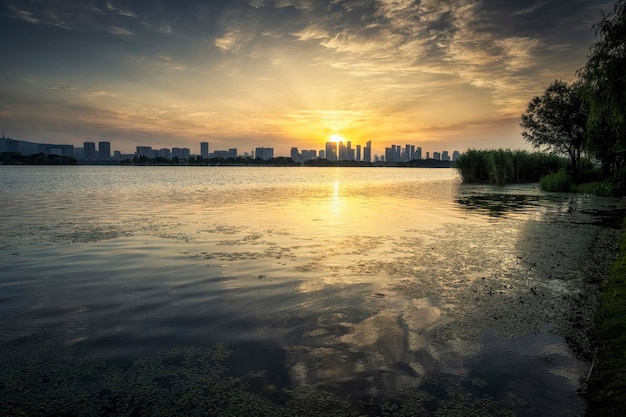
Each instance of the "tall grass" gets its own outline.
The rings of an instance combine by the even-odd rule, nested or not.
[[[543,177],[568,166],[569,161],[565,158],[538,152],[530,152],[519,150],[515,151],[499,149],[495,150],[476,150],[470,149],[456,160],[456,166],[462,177],[463,182],[470,183],[490,183],[500,185],[511,183],[530,183],[537,182]]]

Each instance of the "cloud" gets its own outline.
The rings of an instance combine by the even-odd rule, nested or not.
[[[19,8],[16,6],[8,4],[7,8],[11,13],[11,17],[33,24],[40,24],[53,26],[68,30],[72,29],[71,24],[53,10],[43,7],[39,9],[29,10]]]
[[[114,27],[110,27],[109,29],[112,34],[123,36],[134,36],[134,33],[124,28],[113,26]]]
[[[127,2],[122,3],[118,2],[113,3],[115,2],[108,0],[105,3],[105,8],[109,11],[117,14],[121,16],[130,17],[137,17],[137,13],[129,7]]]
[[[214,45],[219,49],[225,52],[230,52],[236,54],[240,51],[243,46],[247,43],[254,38],[254,34],[244,30],[238,29],[229,30],[221,36],[215,39]]]
[[[538,1],[533,4],[530,6],[523,9],[518,10],[513,13],[515,15],[521,15],[530,14],[536,12],[536,11],[541,9],[548,5],[548,1],[542,0],[543,1]]]

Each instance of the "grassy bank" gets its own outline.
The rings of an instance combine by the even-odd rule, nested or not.
[[[585,396],[587,403],[586,417],[605,416],[623,416],[626,409],[626,220],[623,227],[619,256],[612,268],[602,296],[601,302],[595,315],[594,322],[593,337],[596,353]]]

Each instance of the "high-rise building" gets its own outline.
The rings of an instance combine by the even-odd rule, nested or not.
[[[368,163],[372,162],[372,152],[371,154],[372,148],[372,144],[371,140],[369,141],[367,141],[366,144],[365,148],[363,150],[363,161]]]
[[[209,143],[207,142],[201,142],[200,145],[200,156],[204,159],[208,159],[209,157]]]
[[[258,147],[255,151],[255,158],[258,159],[265,160],[269,160],[273,158],[273,153],[274,149],[270,148]]]
[[[138,157],[144,156],[147,157],[151,157],[152,155],[152,147],[150,146],[137,146],[135,155]]]
[[[98,143],[98,159],[101,160],[110,160],[111,158],[111,147],[110,142],[106,141],[101,141],[99,142]]]
[[[452,161],[456,161],[460,156],[460,154],[458,150],[455,150],[454,152],[453,150]]]
[[[348,159],[347,154],[347,149],[343,142],[338,142],[338,155],[337,160],[342,161],[344,161]]]
[[[416,147],[414,157],[414,159],[419,160],[423,159],[422,158],[422,148],[420,147]]]
[[[88,161],[92,161],[96,160],[96,146],[95,142],[84,142],[83,147],[83,158]]]
[[[302,154],[300,154],[297,147],[292,147],[290,152],[290,156],[292,160],[296,162],[301,162],[303,159],[304,161],[304,149]]]
[[[238,155],[237,154],[237,148],[229,148],[228,152],[229,156],[229,158],[234,159],[236,159]]]
[[[358,144],[356,146],[356,155],[355,160],[359,162],[361,161],[361,146],[362,145]]]
[[[326,149],[325,151],[326,159],[330,161],[337,161],[338,156],[337,153],[337,142],[326,142]]]
[[[443,151],[442,153],[441,160],[444,161],[450,161],[450,157],[448,151]]]
[[[433,159],[436,160],[441,160],[441,156],[440,152],[433,152]]]
[[[189,159],[190,155],[190,149],[188,148],[179,148],[175,147],[171,149],[172,158],[176,157],[184,160]]]

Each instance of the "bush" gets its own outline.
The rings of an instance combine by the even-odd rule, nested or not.
[[[574,188],[574,183],[571,177],[566,170],[563,168],[556,172],[543,177],[539,180],[540,187],[543,191],[554,192],[571,192]]]

